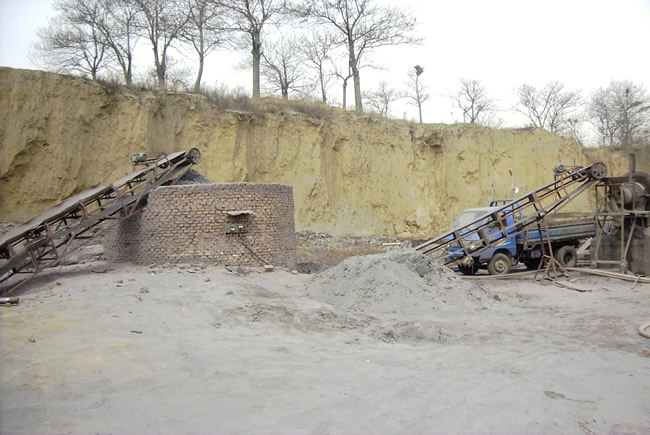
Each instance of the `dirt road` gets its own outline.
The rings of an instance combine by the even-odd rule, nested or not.
[[[650,286],[584,276],[570,285],[590,291],[582,293],[527,280],[482,282],[480,290],[487,296],[474,305],[435,303],[429,312],[355,310],[313,298],[317,277],[278,271],[271,272],[186,266],[169,270],[94,263],[55,270],[30,282],[18,306],[0,307],[0,433],[508,433],[650,433],[650,341],[637,333],[638,325],[650,319]],[[397,284],[396,292],[412,296],[414,284]]]

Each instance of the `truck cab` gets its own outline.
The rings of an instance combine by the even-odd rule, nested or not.
[[[483,251],[470,259],[467,259],[462,248],[457,246],[451,246],[445,251],[445,255],[448,260],[452,260],[463,274],[472,275],[482,266],[487,265],[488,271],[492,274],[499,274],[508,273],[512,265],[512,259],[517,257],[517,250],[516,239],[513,237]],[[462,239],[461,243],[474,250],[482,244],[477,232],[472,231],[487,224],[490,220],[490,215],[500,208],[493,202],[490,207],[484,207],[467,209],[460,213],[452,225],[451,230],[463,228],[460,232],[461,236],[468,234]],[[488,239],[496,239],[502,234],[501,230],[494,225],[489,225],[484,229]],[[511,214],[506,219],[505,225],[509,227],[515,222]],[[468,226],[466,225],[478,220],[475,224]]]

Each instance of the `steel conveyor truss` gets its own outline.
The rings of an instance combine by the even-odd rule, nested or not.
[[[548,223],[546,218],[560,210],[575,198],[605,178],[608,168],[602,163],[596,163],[587,167],[570,168],[556,174],[555,181],[511,201],[491,212],[459,228],[455,228],[415,247],[417,251],[437,259],[446,265],[456,261],[444,253],[450,248],[458,247],[464,255],[463,259],[470,260],[482,252],[531,229],[537,228],[542,236],[548,233]],[[478,234],[478,240],[469,240],[473,234]],[[550,257],[553,258],[549,242]]]
[[[17,226],[0,237],[0,293],[9,293],[45,268],[57,265],[65,255],[106,230],[106,225],[99,229],[98,225],[109,218],[118,222],[128,218],[144,205],[146,196],[150,191],[162,185],[175,182],[193,165],[200,161],[201,155],[198,149],[194,148],[188,151],[176,152],[166,156],[162,156],[145,167],[128,174],[108,187],[99,185],[80,193],[49,209],[25,224]]]

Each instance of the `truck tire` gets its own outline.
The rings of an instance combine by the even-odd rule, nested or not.
[[[555,256],[558,261],[562,266],[567,267],[576,267],[577,263],[578,257],[577,251],[572,246],[566,245],[560,248],[557,252]]]
[[[537,270],[541,262],[541,258],[532,258],[524,261],[525,266],[526,264],[527,269],[533,270]]]
[[[487,267],[489,274],[494,275],[506,274],[510,271],[512,264],[511,260],[509,256],[503,253],[496,253],[490,260]]]
[[[458,266],[458,270],[464,275],[473,275],[477,272],[478,268],[477,263],[474,263],[470,266],[464,266],[460,265]]]

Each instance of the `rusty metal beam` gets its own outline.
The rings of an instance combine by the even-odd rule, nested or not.
[[[442,263],[446,265],[454,261],[450,258],[443,258],[444,251],[450,247],[460,247],[466,256],[475,256],[486,250],[527,231],[537,225],[541,233],[541,225],[548,226],[546,219],[559,211],[575,198],[593,186],[597,184],[606,176],[607,170],[605,164],[597,163],[588,167],[568,169],[557,175],[555,181],[526,194],[476,219],[460,228],[454,229],[419,245],[414,248],[423,254],[442,258]],[[490,227],[500,229],[497,237],[487,241],[485,230]],[[481,243],[469,243],[462,240],[474,234],[478,234]],[[514,223],[510,225],[505,224],[511,216]]]
[[[162,157],[143,168],[128,174],[108,187],[97,186],[72,197],[58,205],[47,210],[27,223],[13,228],[0,238],[0,284],[4,284],[5,289],[0,289],[0,293],[9,293],[45,268],[55,266],[68,254],[77,248],[72,243],[106,219],[113,219],[117,223],[131,216],[143,206],[143,200],[150,191],[166,183],[174,183],[193,165],[200,161],[200,152],[195,148],[190,150],[178,152]],[[16,281],[9,279],[18,274],[29,274],[27,278]],[[98,235],[83,236],[86,243]]]

